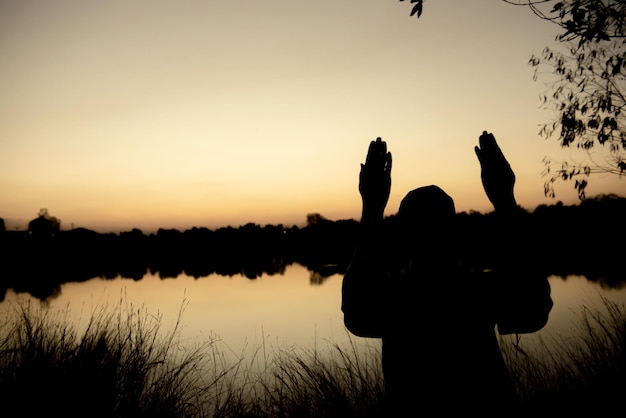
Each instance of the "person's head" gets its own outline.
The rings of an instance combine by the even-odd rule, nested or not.
[[[453,236],[456,212],[453,199],[439,187],[434,185],[428,185],[411,190],[402,200],[397,214],[398,226],[403,239],[409,247],[409,251],[413,253],[419,252],[423,254],[435,254],[444,255],[440,252],[453,252]]]

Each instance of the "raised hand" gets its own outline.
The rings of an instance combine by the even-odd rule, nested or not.
[[[389,198],[391,186],[391,176],[392,158],[391,153],[387,151],[387,144],[378,137],[375,141],[371,141],[369,147],[365,163],[361,164],[361,168],[359,178],[359,191],[362,197],[363,207],[362,220],[375,220],[382,219],[385,208]]]
[[[481,177],[484,189],[489,199],[493,205],[496,211],[503,211],[515,209],[517,206],[514,195],[515,175],[497,143],[493,134],[483,131],[479,138],[479,146],[475,146],[475,152],[481,166]]]

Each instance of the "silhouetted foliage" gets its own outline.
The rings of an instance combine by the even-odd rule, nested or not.
[[[38,213],[38,217],[30,221],[28,225],[28,229],[30,234],[37,238],[42,239],[47,239],[53,237],[60,229],[61,222],[55,217],[51,216],[46,208],[42,208]]]
[[[418,19],[421,15],[423,11],[423,6],[424,0],[410,0],[410,3],[415,3],[410,13],[410,17],[416,15]],[[401,2],[406,0],[398,0],[401,1]]]
[[[575,147],[585,153],[594,150],[595,156],[586,163],[552,162],[548,157],[544,159],[546,183],[545,194],[554,197],[554,182],[572,180],[581,200],[586,197],[585,191],[591,174],[623,175],[626,169],[626,138],[624,113],[626,86],[626,41],[624,34],[626,27],[626,0],[605,2],[594,0],[571,0],[552,3],[552,8],[545,13],[532,1],[527,2],[537,16],[560,26],[565,31],[556,37],[564,47],[562,51],[547,47],[538,55],[532,55],[528,63],[535,68],[535,80],[542,68],[549,67],[556,80],[542,97],[542,105],[556,115],[552,121],[543,125],[540,131],[541,137],[550,138],[558,129],[560,146],[568,148]]]
[[[4,231],[0,236],[0,301],[8,288],[28,293],[42,300],[54,296],[62,283],[85,281],[95,277],[110,279],[119,277],[140,280],[148,273],[156,274],[163,279],[173,279],[183,274],[199,279],[214,274],[229,276],[239,275],[253,280],[263,275],[284,274],[286,267],[296,262],[310,270],[312,283],[321,284],[325,277],[344,273],[352,255],[359,232],[359,222],[353,219],[332,221],[319,214],[308,214],[306,227],[247,223],[239,227],[228,226],[215,229],[196,227],[182,231],[174,229],[162,229],[148,235],[137,229],[115,233],[100,233],[84,228],[58,231],[42,240],[27,231]],[[532,212],[527,212],[519,228],[524,228],[535,241],[525,244],[533,248],[533,259],[528,261],[546,273],[564,276],[578,274],[609,287],[622,286],[625,282],[623,255],[625,236],[619,225],[607,226],[603,219],[622,219],[626,211],[626,198],[613,195],[600,195],[571,206],[564,205],[560,202],[554,205],[540,205]],[[491,269],[500,249],[498,237],[500,230],[494,212],[485,213],[472,211],[457,213],[457,231],[460,262],[471,269]],[[383,220],[388,226],[385,238],[390,262],[402,262],[403,257],[398,232],[395,228],[395,215],[390,215]]]
[[[626,105],[626,0],[599,1],[595,0],[502,0],[508,4],[527,7],[539,18],[557,25],[564,30],[555,38],[561,48],[545,47],[541,54],[531,56],[529,63],[535,70],[534,77],[536,81],[540,70],[547,67],[554,78],[541,98],[543,108],[551,110],[552,119],[541,127],[539,135],[547,139],[557,132],[560,145],[566,148],[575,147],[589,157],[585,162],[554,161],[547,156],[543,159],[544,194],[549,197],[555,197],[555,184],[561,181],[572,182],[581,200],[586,199],[586,190],[591,174],[606,174],[620,176],[626,174],[626,121],[623,110]],[[420,17],[423,9],[423,0],[411,0],[415,5],[410,14]],[[591,155],[592,148],[595,155]]]

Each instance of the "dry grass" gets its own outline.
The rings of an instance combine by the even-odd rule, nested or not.
[[[353,338],[347,348],[329,342],[326,347],[277,349],[268,349],[262,341],[259,347],[233,361],[226,359],[220,340],[216,337],[192,347],[182,345],[178,336],[186,302],[181,305],[178,319],[172,331],[164,332],[161,317],[125,304],[122,297],[118,306],[100,308],[94,311],[85,329],[80,332],[69,324],[67,311],[55,312],[28,304],[15,306],[0,329],[0,398],[14,406],[15,416],[37,416],[44,415],[110,417],[262,417],[384,417],[380,345],[364,344]],[[536,350],[526,350],[514,341],[501,341],[504,353],[517,385],[525,412],[530,416],[542,413],[594,411],[609,411],[617,405],[626,389],[624,374],[626,323],[623,307],[605,300],[606,310],[584,308],[579,317],[580,336],[566,339],[556,336]]]
[[[222,394],[231,392],[228,379],[230,367],[224,367],[223,356],[214,349],[218,340],[210,340],[196,347],[181,347],[178,342],[179,328],[184,306],[180,309],[178,321],[170,333],[161,333],[161,317],[151,315],[143,309],[127,305],[121,299],[119,306],[113,308],[101,307],[94,311],[84,331],[78,332],[67,319],[67,311],[53,312],[43,307],[29,303],[15,306],[0,330],[0,394],[17,407],[16,416],[36,416],[58,412],[60,416],[74,416],[133,417],[149,416],[170,417],[192,417],[201,415],[206,404],[220,410],[229,400]],[[208,381],[200,365],[218,370]]]
[[[539,346],[531,350],[521,348],[515,344],[502,344],[503,350],[511,371],[515,379],[525,412],[529,415],[545,413],[573,414],[577,416],[584,413],[600,414],[620,410],[626,390],[626,308],[603,297],[601,306],[596,307],[584,306],[575,318],[576,335],[569,337],[556,335],[540,340]]]

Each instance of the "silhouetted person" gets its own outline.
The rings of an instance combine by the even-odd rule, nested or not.
[[[483,132],[475,151],[480,163],[484,189],[495,209],[499,233],[495,236],[498,262],[491,272],[471,271],[460,266],[456,249],[455,209],[453,199],[437,186],[431,185],[412,190],[402,199],[396,218],[399,235],[394,242],[390,242],[383,215],[390,193],[392,157],[385,142],[378,138],[370,143],[365,164],[361,165],[359,188],[362,199],[361,231],[353,259],[343,278],[342,309],[346,328],[357,336],[382,339],[382,355],[385,389],[390,408],[400,416],[410,416],[428,412],[428,416],[440,416],[444,413],[510,414],[517,405],[517,396],[499,347],[496,330],[501,334],[536,332],[546,324],[552,305],[547,277],[532,271],[532,262],[520,251],[529,244],[516,233],[524,211],[517,206],[513,191],[515,176],[491,133]]]

